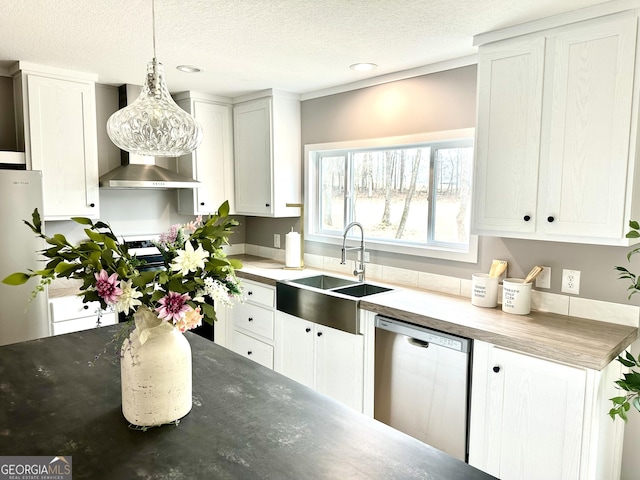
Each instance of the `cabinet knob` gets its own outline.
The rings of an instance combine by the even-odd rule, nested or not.
[[[251,322],[253,321],[253,318],[252,317],[248,317],[248,321]]]
[[[248,355],[252,355],[253,352],[252,351],[248,351],[247,354]]]
[[[91,203],[88,205],[92,208],[94,208],[95,207],[95,203]]]
[[[495,366],[492,368],[493,372],[498,373],[500,371],[500,367],[499,366]]]
[[[320,337],[322,336],[322,332],[317,332],[317,336]]]
[[[205,204],[205,202],[200,202],[200,206],[204,206]]]
[[[247,294],[249,296],[250,296],[254,293],[252,291],[248,291]]]
[[[531,217],[530,215],[525,215],[523,218],[525,222],[526,222],[530,221]]]
[[[90,308],[89,307],[88,305],[84,305],[83,308],[84,309],[86,310]]]
[[[547,219],[548,222],[550,223],[554,222],[555,218],[552,216],[548,216]]]
[[[306,334],[307,333],[311,332],[311,328],[307,327],[305,330]]]

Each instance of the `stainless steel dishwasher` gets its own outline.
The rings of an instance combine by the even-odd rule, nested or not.
[[[375,337],[375,379],[374,418],[414,437],[459,459],[467,462],[470,355],[472,340],[413,325],[400,321],[377,315]]]

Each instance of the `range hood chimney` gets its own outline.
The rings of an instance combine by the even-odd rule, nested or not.
[[[155,157],[137,155],[121,150],[121,165],[101,176],[99,180],[99,188],[112,189],[161,189],[184,188],[199,188],[202,183],[173,171],[155,164]],[[119,90],[119,109],[128,105],[130,99],[132,103],[140,92],[140,87],[132,85],[120,85]]]

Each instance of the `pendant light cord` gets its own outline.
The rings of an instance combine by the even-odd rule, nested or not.
[[[153,43],[153,56],[154,62],[156,59],[156,41],[155,20],[155,0],[152,0],[152,23]]]

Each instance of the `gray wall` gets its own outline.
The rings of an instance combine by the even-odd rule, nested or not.
[[[476,126],[476,66],[470,66],[329,96],[302,101],[302,144],[321,143],[403,135]],[[552,267],[551,289],[547,292],[560,293],[562,268],[581,270],[580,297],[628,304],[625,282],[617,280],[614,265],[628,265],[626,259],[627,248],[481,237],[479,241],[479,255],[477,264],[436,260],[419,257],[371,251],[371,262],[468,279],[474,271],[488,271],[493,258],[509,260],[508,275],[522,278],[535,263]],[[273,233],[286,234],[298,222],[293,219],[261,219],[247,217],[247,243],[273,247]],[[338,257],[339,253],[334,246],[306,241],[305,252]],[[639,296],[630,303],[638,304]]]

